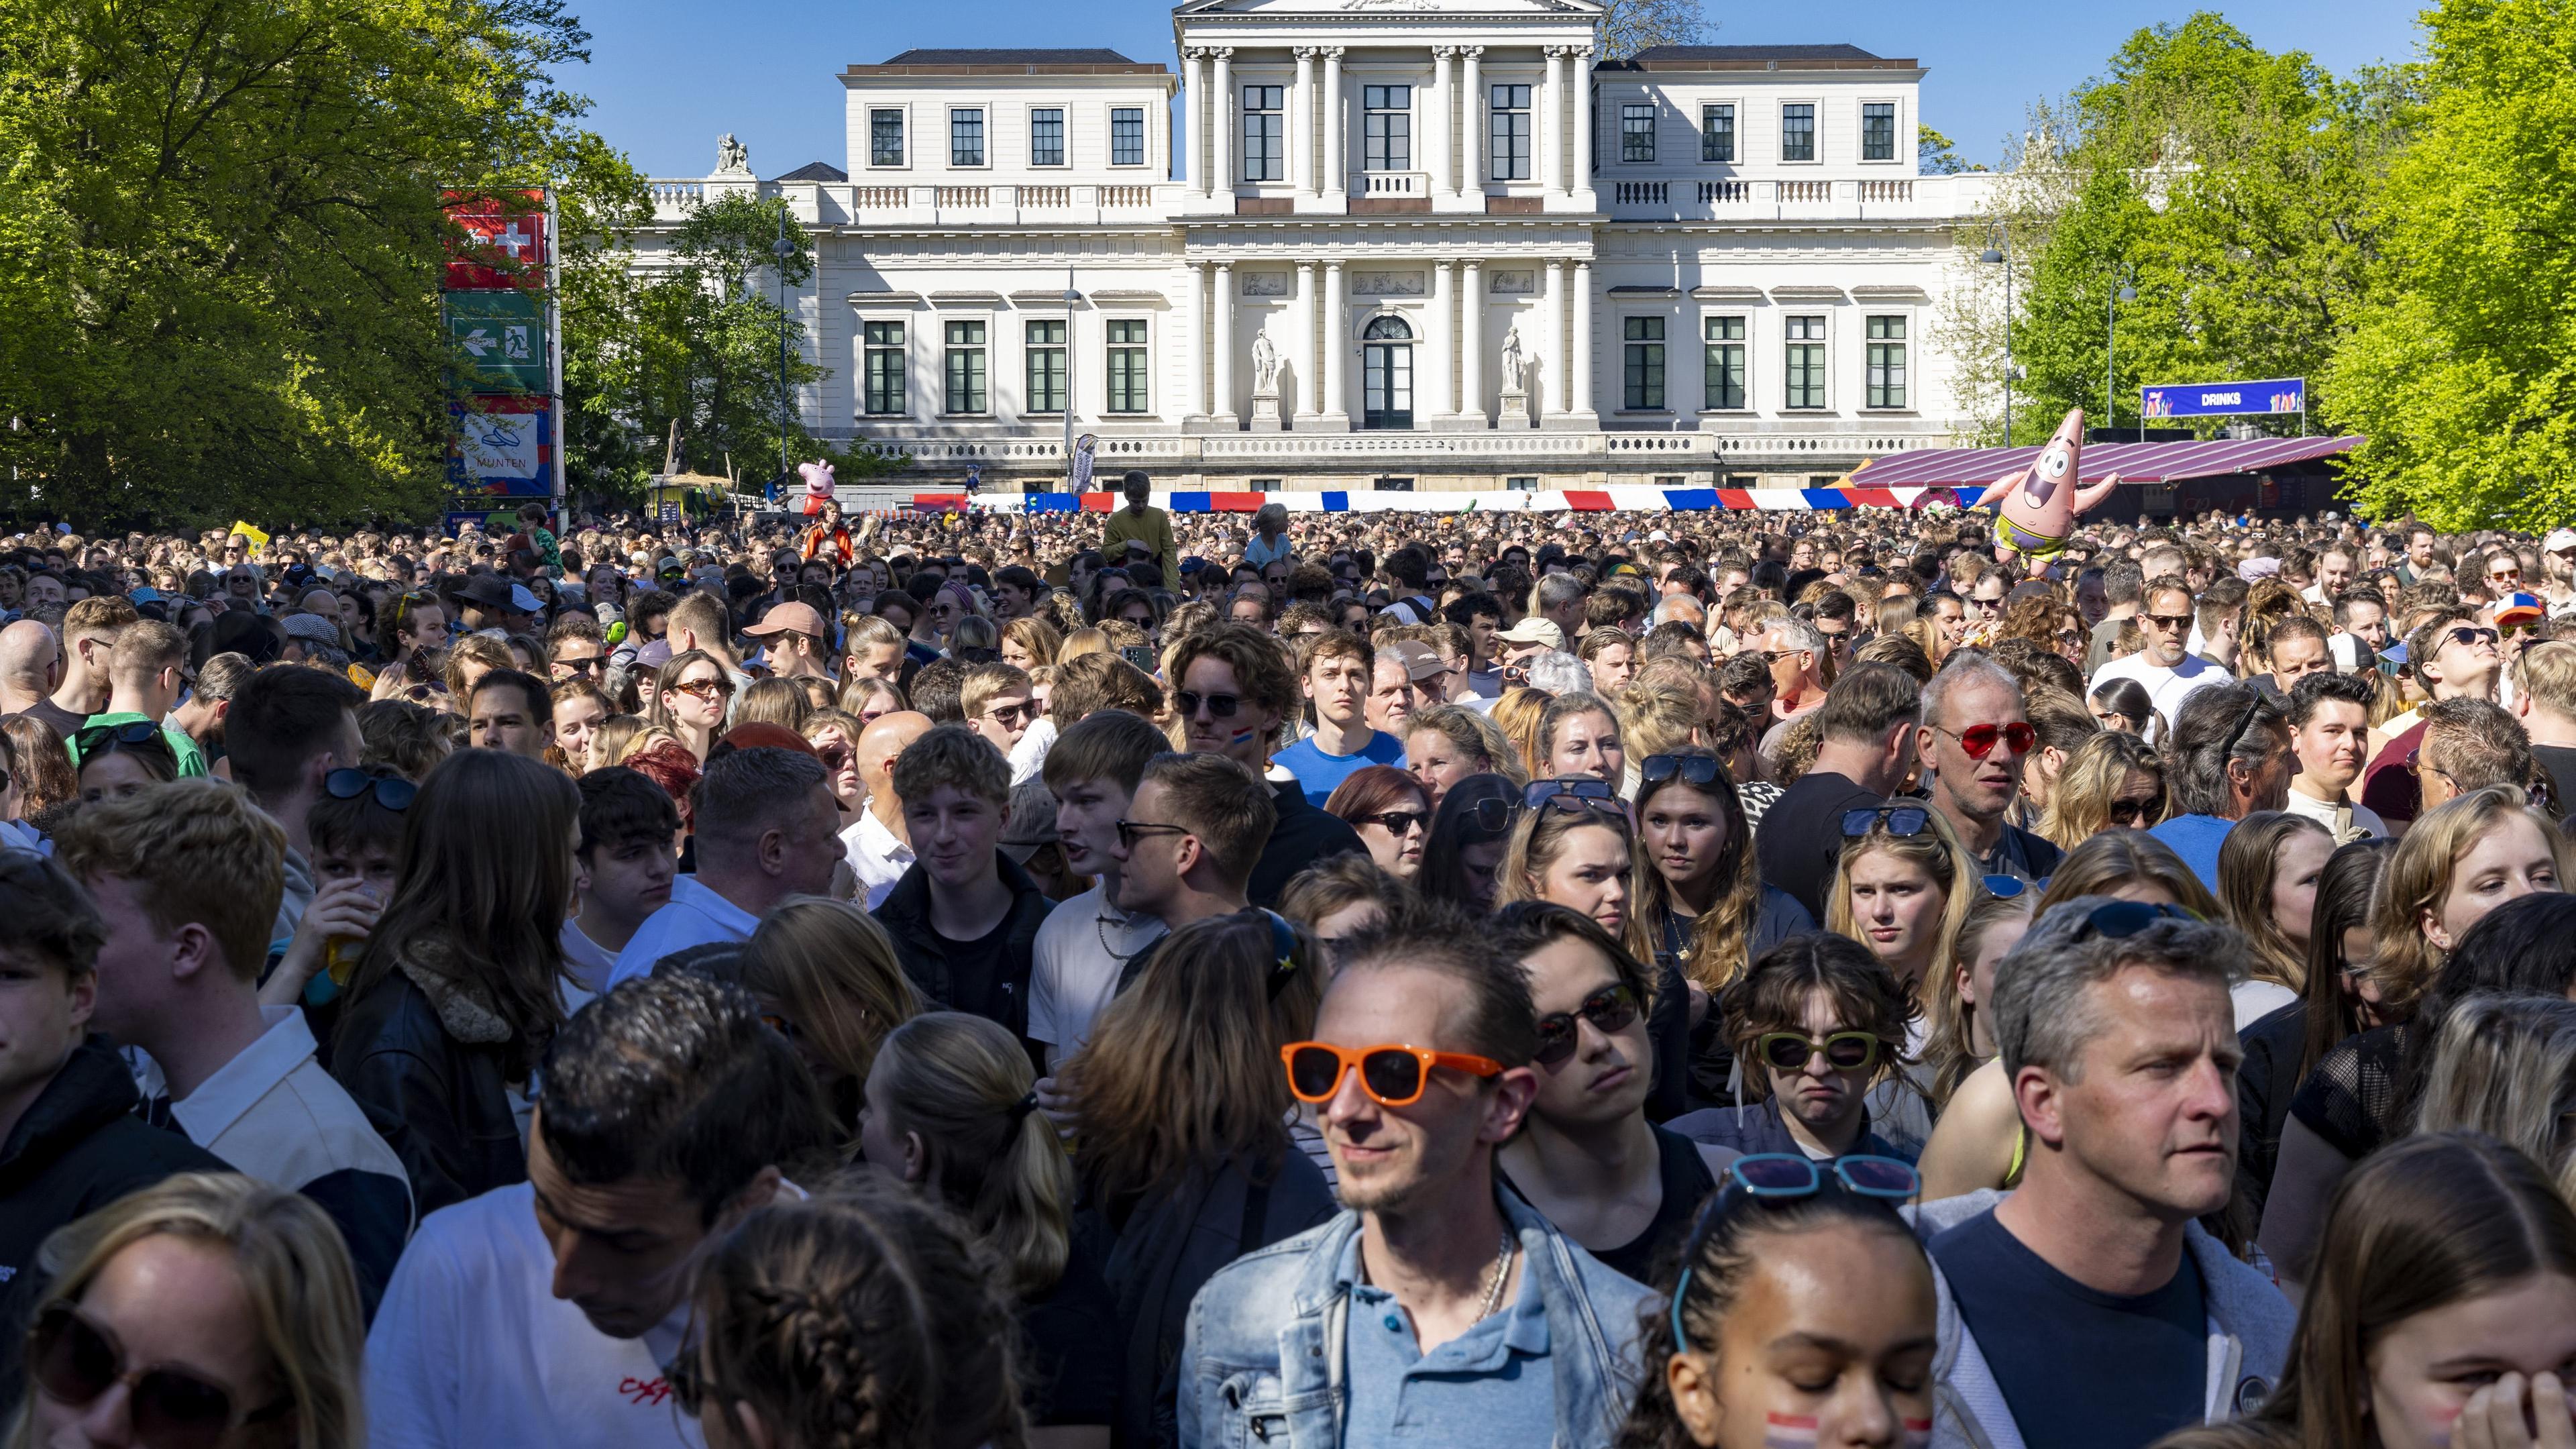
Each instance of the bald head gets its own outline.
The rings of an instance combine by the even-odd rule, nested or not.
[[[20,620],[0,629],[0,681],[12,690],[37,695],[50,694],[59,683],[63,657],[53,630],[36,620]]]
[[[879,796],[881,789],[889,793],[892,763],[903,750],[933,727],[933,721],[925,714],[913,711],[893,711],[885,714],[864,726],[854,747],[859,770],[873,797]]]

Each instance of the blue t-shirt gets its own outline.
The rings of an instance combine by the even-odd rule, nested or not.
[[[1320,809],[1343,780],[1366,766],[1382,764],[1402,768],[1405,763],[1403,745],[1395,736],[1376,731],[1358,753],[1346,756],[1326,754],[1310,736],[1274,754],[1272,763],[1294,775],[1308,802]]]
[[[2090,1449],[2136,1449],[2204,1418],[2209,1330],[2200,1272],[2186,1254],[2169,1284],[2151,1293],[2129,1297],[2100,1293],[2062,1274],[2016,1238],[1988,1210],[1932,1238],[1928,1249],[1949,1283],[1965,1324],[1996,1380],[2024,1443],[2034,1446],[2083,1445]]]
[[[2218,890],[2218,859],[2223,842],[2237,822],[2209,815],[2192,814],[2169,818],[2151,829],[2150,834],[2171,848],[2214,895]]]
[[[1424,1354],[1407,1313],[1389,1291],[1358,1282],[1361,1234],[1353,1233],[1339,1265],[1339,1280],[1350,1296],[1345,1324],[1346,1404],[1341,1449],[1547,1449],[1556,1439],[1555,1384],[1550,1360],[1551,1338],[1544,1297],[1526,1265],[1515,1298],[1458,1337]]]

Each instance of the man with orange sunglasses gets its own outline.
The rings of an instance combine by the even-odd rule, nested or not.
[[[1418,1425],[1471,1426],[1480,1449],[1611,1442],[1635,1387],[1637,1309],[1649,1291],[1594,1261],[1517,1196],[1497,1192],[1494,1152],[1517,1131],[1536,1094],[1537,1023],[1525,975],[1472,919],[1446,904],[1417,901],[1339,945],[1312,1039],[1282,1048],[1291,1093],[1312,1106],[1335,1163],[1344,1211],[1320,1227],[1231,1263],[1194,1300],[1177,1404],[1180,1445],[1254,1442],[1359,1448],[1413,1441]]]

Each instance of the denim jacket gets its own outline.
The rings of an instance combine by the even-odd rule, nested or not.
[[[1314,1229],[1238,1259],[1215,1275],[1195,1297],[1189,1315],[1177,1409],[1180,1448],[1334,1449],[1341,1443],[1347,1391],[1345,1341],[1349,1304],[1335,1270],[1361,1219],[1347,1209]],[[1652,1292],[1600,1264],[1515,1194],[1498,1192],[1498,1203],[1519,1242],[1546,1306],[1555,1397],[1554,1443],[1561,1449],[1588,1449],[1615,1440],[1638,1381],[1639,1311]]]

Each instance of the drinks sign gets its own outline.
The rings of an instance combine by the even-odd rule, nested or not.
[[[2151,418],[2297,413],[2306,412],[2304,378],[2149,386],[2142,388],[2142,415]]]

